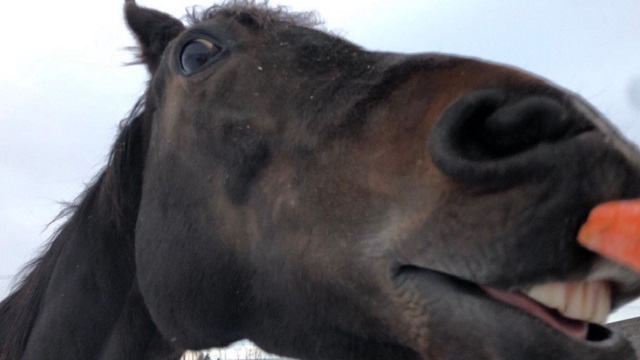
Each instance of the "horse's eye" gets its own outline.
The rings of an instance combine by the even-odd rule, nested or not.
[[[180,62],[182,69],[186,75],[188,75],[195,72],[208,63],[211,59],[216,57],[220,52],[220,48],[209,41],[205,39],[196,39],[187,43],[182,49],[180,56]]]

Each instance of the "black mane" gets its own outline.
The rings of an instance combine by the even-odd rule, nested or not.
[[[39,256],[27,264],[19,273],[20,279],[12,289],[11,293],[0,303],[0,339],[7,342],[0,345],[0,359],[20,359],[32,327],[39,315],[40,305],[46,291],[54,268],[61,253],[69,241],[84,224],[84,220],[91,208],[102,207],[99,212],[107,215],[107,220],[115,225],[118,232],[133,239],[133,231],[135,227],[135,220],[125,215],[137,210],[140,195],[141,169],[137,168],[140,157],[144,152],[140,147],[141,129],[141,114],[144,108],[144,99],[140,99],[128,116],[122,121],[107,164],[98,174],[82,194],[64,208],[54,221],[63,220],[63,224],[55,231]],[[131,201],[132,194],[137,201]]]

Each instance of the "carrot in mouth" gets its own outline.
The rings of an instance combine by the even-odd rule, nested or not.
[[[587,221],[581,228],[577,237],[580,244],[590,250],[603,256],[640,272],[640,199],[635,200],[624,200],[607,202],[597,206],[591,211]]]

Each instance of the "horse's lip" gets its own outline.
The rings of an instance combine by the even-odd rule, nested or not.
[[[488,303],[498,304],[503,307],[509,307],[516,311],[525,321],[529,321],[541,324],[547,328],[549,334],[556,334],[565,338],[567,342],[571,342],[579,346],[585,346],[596,351],[608,351],[620,347],[629,342],[618,332],[609,328],[595,324],[589,323],[589,333],[586,340],[574,338],[555,328],[541,319],[520,309],[499,301],[489,296],[481,285],[441,271],[410,265],[398,267],[395,273],[396,277],[402,277],[403,274],[410,272],[418,276],[422,273],[440,276],[445,278],[449,282],[459,288],[464,289],[465,295],[473,297],[480,298],[483,302]],[[506,312],[500,316],[508,316]]]
[[[567,317],[539,302],[519,291],[504,291],[496,289],[490,287],[482,286],[483,290],[492,298],[500,302],[522,310],[542,320],[574,339],[580,340],[584,340],[588,339],[589,333],[589,323],[585,321],[573,319]]]

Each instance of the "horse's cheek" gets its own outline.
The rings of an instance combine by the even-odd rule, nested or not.
[[[242,285],[249,283],[247,273],[238,257],[231,248],[226,247],[217,232],[218,224],[208,205],[197,198],[189,199],[187,194],[177,198],[168,193],[159,194],[161,188],[172,190],[172,186],[158,187],[148,185],[148,196],[143,196],[136,228],[136,268],[139,285],[147,306],[153,319],[167,339],[174,340],[181,346],[187,348],[205,348],[234,341],[240,321],[239,305],[244,304],[247,291]],[[168,191],[175,195],[177,191]]]

